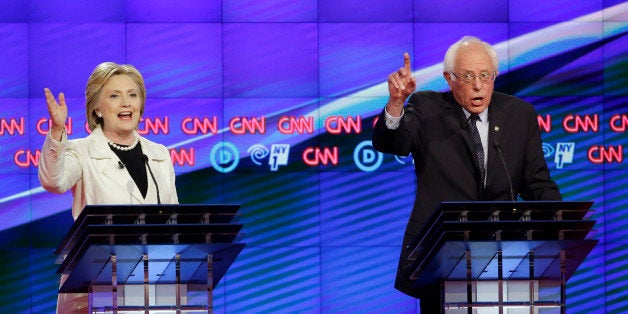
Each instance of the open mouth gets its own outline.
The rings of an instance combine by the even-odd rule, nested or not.
[[[118,114],[118,117],[123,120],[131,120],[132,118],[132,113],[130,112],[122,112]]]
[[[471,99],[473,103],[473,104],[478,105],[482,104],[482,103],[484,99],[483,97],[475,97]]]

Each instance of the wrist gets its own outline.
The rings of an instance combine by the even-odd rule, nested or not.
[[[63,138],[63,133],[65,132],[65,128],[64,127],[60,128],[52,127],[49,131],[52,138],[58,141],[61,141]]]
[[[403,111],[403,103],[395,104],[389,101],[389,102],[385,107],[387,113],[393,117],[400,117]]]

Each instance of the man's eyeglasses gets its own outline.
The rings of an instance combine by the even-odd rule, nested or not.
[[[466,84],[471,84],[475,79],[477,76],[483,83],[487,83],[494,80],[496,76],[495,72],[491,73],[491,72],[484,71],[477,75],[473,73],[466,73],[464,74],[459,76],[452,72],[451,73],[455,78],[460,79]]]

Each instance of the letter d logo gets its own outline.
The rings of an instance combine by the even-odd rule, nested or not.
[[[353,156],[354,162],[359,169],[365,172],[371,172],[377,170],[381,165],[383,161],[383,153],[375,151],[372,145],[372,141],[364,141],[359,143],[354,150]]]

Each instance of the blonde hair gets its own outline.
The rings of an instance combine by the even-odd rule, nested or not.
[[[140,115],[143,115],[145,107],[146,95],[146,90],[143,77],[140,73],[134,66],[127,64],[119,64],[112,62],[103,62],[96,67],[91,74],[88,80],[85,92],[86,106],[86,115],[89,129],[92,131],[99,126],[103,126],[103,118],[97,117],[96,110],[98,107],[98,100],[103,88],[113,76],[120,75],[128,75],[136,84],[139,90],[141,101]]]

